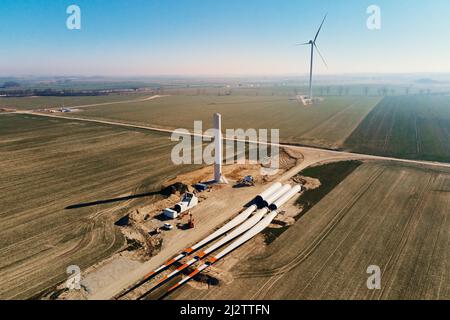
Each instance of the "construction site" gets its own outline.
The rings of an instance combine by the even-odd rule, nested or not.
[[[7,201],[17,203],[17,197],[28,199],[7,212],[15,218],[3,220],[5,231],[2,235],[4,276],[1,281],[4,297],[33,297],[41,299],[115,299],[124,300],[147,299],[312,299],[440,298],[448,296],[447,276],[445,251],[448,200],[449,164],[419,160],[412,160],[279,143],[279,170],[269,176],[264,164],[252,162],[226,164],[221,135],[214,136],[215,157],[213,165],[174,165],[170,160],[171,143],[167,135],[168,130],[109,121],[77,119],[35,112],[4,116],[6,144],[5,161],[35,157],[36,161],[20,161],[7,174],[21,173],[31,177],[23,181],[30,189],[19,184]],[[35,132],[52,138],[39,141],[51,153],[67,152],[68,142],[76,149],[90,151],[71,153],[64,163],[42,151],[38,156],[27,149],[16,149],[18,124],[35,126],[34,131],[21,133],[22,140],[32,139]],[[384,291],[370,291],[365,287],[367,266],[375,263],[381,264],[389,281]],[[53,171],[56,165],[78,163],[83,180],[67,179],[68,170]],[[67,277],[66,268],[72,265],[81,265],[80,289],[72,290],[69,286],[77,277]],[[41,200],[48,194],[58,195],[59,202],[51,202],[55,208],[42,205]],[[48,178],[47,189],[34,177],[52,172]],[[429,271],[416,280],[415,265]],[[73,130],[71,138],[59,138],[68,126]],[[414,289],[424,281],[431,284],[420,291]],[[86,193],[70,192],[81,185]],[[215,115],[215,126],[220,129],[221,123]],[[341,276],[330,279],[337,271]],[[24,256],[31,258],[20,264]],[[27,271],[27,279],[19,276]],[[42,277],[43,270],[51,277]]]
[[[448,11],[448,4],[417,4],[419,9],[405,13],[403,5],[364,6],[345,3],[314,4],[303,1],[248,3],[244,1],[191,3],[117,1],[112,6],[81,0],[78,6],[47,5],[10,1],[5,12],[7,58],[0,81],[0,225],[0,300],[249,300],[445,300],[450,298],[449,248],[450,166],[450,74],[445,69],[447,56],[441,42],[426,36],[450,29],[429,21],[447,22],[436,14]],[[411,16],[424,32],[410,32]],[[414,34],[412,43],[404,34]]]
[[[81,291],[66,291],[63,285],[50,294],[53,298],[66,299],[158,299],[179,287],[188,282],[195,286],[213,285],[223,281],[229,281],[229,272],[223,273],[212,265],[228,256],[235,250],[254,238],[263,237],[262,233],[266,228],[275,229],[292,225],[300,211],[295,203],[302,192],[310,188],[316,188],[320,182],[309,179],[293,179],[297,172],[296,167],[303,162],[303,156],[301,152],[280,150],[280,169],[276,175],[264,175],[261,164],[253,163],[222,165],[223,159],[221,128],[221,117],[218,113],[214,117],[214,125],[217,133],[215,137],[215,164],[179,176],[166,182],[161,192],[163,199],[154,201],[134,209],[116,222],[127,240],[128,245],[126,249],[90,268],[84,275]]]
[[[83,270],[79,290],[70,290],[67,284],[76,279],[72,277],[42,294],[40,299],[99,300],[109,299],[126,300],[189,299],[194,296],[198,299],[254,299],[264,293],[256,288],[270,284],[302,267],[307,267],[309,263],[295,263],[292,267],[288,267],[307,252],[320,252],[322,242],[335,235],[339,227],[358,233],[365,229],[352,229],[351,222],[341,217],[348,214],[347,219],[353,219],[368,210],[349,212],[362,202],[365,207],[374,196],[383,194],[377,187],[378,181],[389,181],[394,173],[400,173],[420,167],[428,174],[444,178],[439,184],[446,183],[447,171],[438,163],[406,160],[279,144],[279,168],[275,174],[268,174],[264,164],[252,162],[225,164],[223,142],[230,138],[222,136],[220,114],[214,114],[214,164],[194,168],[164,181],[159,192],[148,194],[135,205],[126,204],[127,211],[122,211],[120,203],[112,209],[122,213],[113,225],[127,241],[119,250]],[[319,206],[340,192],[344,193],[337,198],[345,202],[336,206],[332,201],[326,209]],[[308,293],[299,298],[315,297],[320,298],[339,297],[340,291],[330,291],[324,296]],[[435,198],[436,214],[441,212],[447,198]],[[393,185],[417,185],[408,181],[398,182],[406,175],[400,174],[392,181]],[[73,205],[66,208],[97,205],[105,201]],[[399,211],[402,216],[410,212],[407,202]],[[354,294],[365,298],[368,290],[361,290]],[[399,203],[392,194],[400,194],[401,190],[393,189],[390,198]],[[291,260],[284,261],[283,252],[288,256],[298,252]],[[240,289],[240,283],[247,283],[249,291]],[[357,251],[368,242],[361,241],[357,243]],[[373,230],[373,235],[380,234],[380,225]],[[117,198],[124,201],[142,195]],[[294,299],[304,291],[294,290]],[[348,195],[351,199],[345,199],[353,186],[358,188]],[[319,284],[319,288],[330,284],[326,281]],[[283,249],[283,243],[289,244],[290,249]],[[278,298],[291,297],[289,292]],[[350,261],[362,255],[349,256]],[[259,279],[267,281],[255,286]],[[358,200],[367,194],[368,200]],[[417,175],[416,171],[411,171],[411,177]],[[344,280],[354,278],[350,274]],[[299,277],[302,282],[309,278]],[[403,249],[394,253],[400,255]]]

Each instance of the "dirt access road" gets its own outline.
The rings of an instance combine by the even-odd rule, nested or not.
[[[424,165],[436,167],[443,167],[450,168],[450,163],[436,162],[417,160],[411,160],[392,157],[387,157],[332,150],[315,147],[298,146],[294,145],[281,143],[279,144],[267,143],[267,145],[280,147],[290,149],[301,152],[305,156],[305,161],[297,167],[292,169],[292,172],[296,170],[304,168],[317,163],[340,160],[373,160],[390,161],[413,164]],[[32,111],[16,111],[17,114],[28,114],[45,117],[66,119],[72,121],[80,121],[118,126],[128,128],[140,129],[171,134],[175,131],[174,130],[164,129],[147,126],[137,125],[115,121],[109,121],[66,116],[62,115],[49,114]],[[233,138],[228,138],[224,136],[224,140],[232,140],[242,142],[259,143],[254,141],[250,141]],[[191,136],[199,136],[207,138],[212,138],[209,135],[190,133]],[[160,96],[154,96],[147,98],[147,100],[162,97]],[[285,175],[286,176],[285,180],[289,179],[290,172]],[[117,102],[112,103],[106,103],[109,104],[116,104]],[[119,102],[123,104],[127,102]]]
[[[151,96],[144,98],[129,100],[120,101],[112,102],[97,103],[95,104],[82,105],[70,107],[72,109],[79,109],[91,107],[100,106],[111,105],[122,104],[139,102],[143,102],[156,99],[159,98],[165,97],[168,95],[155,95]]]

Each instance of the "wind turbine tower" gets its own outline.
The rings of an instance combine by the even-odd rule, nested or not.
[[[319,49],[316,43],[317,39],[325,21],[327,17],[327,15],[325,15],[321,24],[314,38],[314,39],[304,43],[298,44],[296,45],[310,45],[311,49],[310,67],[309,88],[309,96],[308,98],[312,103],[313,99],[313,89],[312,85],[313,77],[313,69],[314,55],[315,49],[319,55],[326,66],[328,67],[326,62]]]
[[[228,182],[223,174],[222,167],[223,158],[222,160],[223,150],[222,128],[221,123],[221,114],[215,112],[214,116],[215,142],[215,158],[214,175],[214,179],[215,183],[220,184],[228,184]]]

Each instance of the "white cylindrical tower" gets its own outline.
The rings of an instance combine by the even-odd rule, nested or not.
[[[226,179],[223,175],[222,168],[223,146],[222,139],[221,116],[219,113],[215,113],[214,116],[215,139],[215,162],[214,175],[214,179],[216,183],[224,184],[228,183]]]

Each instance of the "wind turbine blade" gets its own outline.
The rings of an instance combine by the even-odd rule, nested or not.
[[[308,42],[304,43],[300,43],[294,45],[298,46],[311,44]]]
[[[326,67],[328,68],[328,66],[325,60],[320,51],[315,43],[314,42],[314,47],[315,47],[318,53]]]
[[[326,19],[328,14],[326,14],[317,32],[313,42],[315,43],[321,30],[324,23]]]

